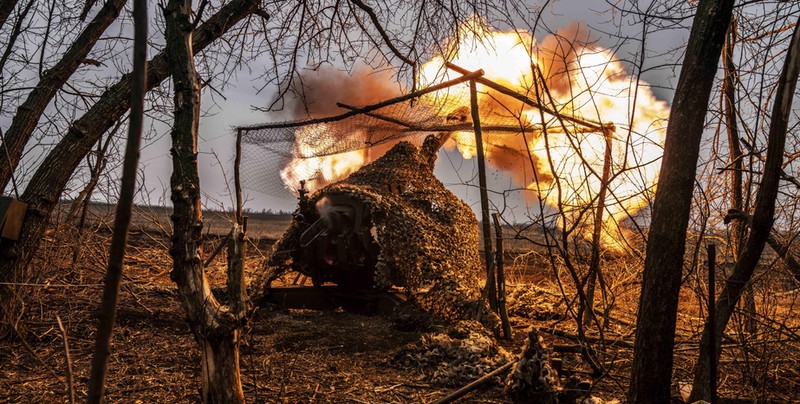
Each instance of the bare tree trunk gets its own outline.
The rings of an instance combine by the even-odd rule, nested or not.
[[[0,3],[0,27],[1,29],[8,17],[11,13],[17,4],[18,0],[5,0]]]
[[[130,93],[133,81],[131,74],[127,74],[117,83],[110,87],[84,115],[72,124],[64,138],[50,151],[31,179],[21,199],[30,205],[25,225],[18,241],[12,245],[4,245],[0,251],[0,282],[7,282],[27,280],[26,266],[37,251],[43,234],[47,228],[50,217],[69,179],[80,162],[104,133],[120,119],[130,106]],[[257,10],[259,0],[233,0],[193,31],[193,48],[196,54],[224,34],[239,21]],[[147,90],[154,88],[170,75],[170,65],[163,50],[148,62]],[[0,326],[16,319],[19,308],[15,291],[6,285],[0,285]]]
[[[736,41],[737,27],[735,19],[729,28],[723,53],[724,80],[723,85],[723,112],[730,151],[730,208],[739,211],[744,211],[743,188],[743,161],[744,156],[739,143],[739,139],[737,118],[736,85],[735,79],[738,74],[733,59],[733,49]],[[734,220],[730,244],[734,261],[737,260],[743,247],[747,229],[746,223]],[[748,283],[745,293],[745,307],[747,312],[755,313],[756,309],[752,285]],[[746,316],[746,330],[754,334],[757,330],[757,325],[753,316]]]
[[[714,341],[710,340],[710,327],[705,327],[701,338],[699,359],[695,371],[694,381],[690,401],[708,400],[711,394],[708,387],[709,368],[711,360],[718,360],[720,353],[722,336],[739,299],[755,270],[771,231],[774,220],[775,205],[780,183],[788,122],[792,108],[792,102],[800,68],[800,23],[794,30],[776,92],[768,137],[767,153],[761,182],[757,195],[750,231],[743,250],[734,265],[731,275],[727,280],[716,305],[716,317],[714,323],[716,337]],[[710,358],[709,352],[712,342],[715,346],[716,358]]]
[[[133,73],[134,84],[131,94],[131,114],[120,189],[120,196],[116,210],[114,227],[110,249],[100,319],[91,369],[87,402],[91,404],[103,402],[105,389],[105,379],[116,314],[118,298],[134,196],[136,191],[136,181],[144,113],[144,99],[146,91],[146,73],[148,25],[146,0],[135,0],[134,5],[134,26]],[[105,158],[98,154],[98,159]],[[101,164],[99,159],[97,165]]]
[[[244,403],[244,397],[240,378],[239,359],[240,321],[244,318],[245,304],[241,265],[230,265],[228,289],[235,296],[230,308],[221,306],[210,292],[210,286],[205,276],[201,259],[202,245],[201,237],[202,223],[199,177],[197,163],[197,145],[200,108],[200,90],[193,58],[191,39],[191,0],[170,0],[165,9],[167,52],[172,71],[175,109],[172,137],[173,172],[171,180],[174,231],[170,253],[173,258],[172,279],[178,284],[178,295],[201,350],[202,388],[202,398],[204,403]],[[241,237],[237,223],[231,240],[237,240]]]
[[[4,136],[5,145],[0,151],[0,189],[4,189],[10,181],[14,170],[17,166],[24,149],[45,109],[52,99],[63,85],[79,67],[107,27],[115,20],[124,6],[126,0],[108,0],[95,17],[81,33],[56,65],[46,71],[37,85],[29,94],[25,101],[19,106],[10,126]]]
[[[646,257],[639,305],[631,380],[628,395],[629,403],[665,403],[670,401],[674,338],[686,236],[699,151],[710,94],[728,26],[731,20],[734,0],[700,0],[689,39],[670,115],[658,187],[655,198],[651,225],[646,248]]]

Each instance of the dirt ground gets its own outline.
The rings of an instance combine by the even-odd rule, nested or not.
[[[465,383],[433,380],[430,367],[409,365],[403,354],[433,329],[427,326],[414,327],[388,316],[355,314],[342,311],[285,310],[269,306],[260,308],[250,322],[241,349],[242,378],[247,402],[328,402],[333,403],[434,402]],[[45,403],[68,402],[66,342],[69,346],[77,400],[85,401],[90,364],[93,353],[109,232],[99,225],[81,239],[77,262],[71,260],[76,240],[71,231],[56,231],[45,240],[43,257],[35,262],[40,280],[28,286],[24,338],[0,339],[0,403]],[[175,287],[169,276],[171,262],[167,250],[169,240],[165,233],[137,226],[131,233],[107,382],[108,402],[197,402],[199,398],[199,353],[175,295]],[[576,351],[575,326],[562,300],[557,275],[541,254],[508,255],[510,308],[514,340],[498,340],[497,345],[513,356],[519,353],[528,327],[538,327],[548,347],[554,348],[566,371],[584,380],[592,380],[587,366]],[[797,324],[787,323],[778,331],[752,339],[746,366],[740,350],[724,356],[719,391],[728,396],[789,402],[800,400]],[[615,307],[602,338],[606,341],[602,356],[609,369],[593,386],[594,394],[607,400],[624,398],[630,363],[637,290],[630,290],[635,278],[621,276],[611,279],[619,292],[615,294]],[[689,294],[682,305],[674,379],[691,381],[691,368],[696,356],[698,305]],[[248,247],[246,270],[251,277],[259,270],[261,261],[287,219],[251,221],[252,234],[257,234]],[[463,402],[510,403],[497,380],[463,398]],[[208,274],[216,289],[224,287],[224,252],[208,266]],[[225,232],[210,231],[206,239],[205,253],[212,251]],[[765,342],[764,338],[780,339],[779,354]],[[59,329],[58,318],[63,322],[65,333]],[[601,337],[590,331],[589,338]],[[732,339],[728,345],[742,344]]]

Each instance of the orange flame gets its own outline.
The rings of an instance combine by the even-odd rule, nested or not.
[[[360,168],[366,161],[366,150],[356,150],[345,153],[317,156],[320,152],[330,148],[336,140],[328,136],[328,126],[324,124],[318,125],[302,126],[297,129],[293,153],[295,157],[280,173],[281,178],[286,185],[297,184],[302,180],[314,180],[314,187],[309,187],[311,191],[328,183],[347,176]]]
[[[612,51],[590,44],[589,37],[580,26],[574,25],[546,38],[539,45],[530,34],[523,32],[498,32],[481,30],[475,21],[469,21],[462,37],[450,46],[453,50],[446,60],[469,70],[483,69],[487,78],[535,99],[537,86],[534,74],[538,68],[544,79],[538,86],[541,102],[562,115],[613,124],[615,131],[611,136],[610,180],[607,186],[601,236],[603,245],[611,249],[623,249],[626,232],[619,224],[646,205],[655,188],[669,108],[654,96],[648,84],[628,75],[622,63],[616,59]],[[485,140],[484,151],[490,165],[509,173],[517,185],[530,190],[549,205],[561,209],[560,225],[569,227],[576,225],[587,238],[592,234],[606,153],[605,133],[591,131],[497,93],[478,84],[482,118],[501,110],[508,115],[508,105],[514,105],[517,119],[529,128],[539,128],[517,136]],[[295,159],[280,174],[289,187],[303,179],[316,179],[310,190],[345,177],[381,153],[362,151],[312,158],[338,139],[325,139],[326,125],[301,128],[295,148]],[[421,88],[460,76],[444,67],[445,58],[437,57],[421,66],[418,79]],[[470,105],[468,87],[461,85],[427,95],[420,101],[429,105]],[[371,76],[365,74],[358,78],[358,94],[369,94],[376,102],[397,94],[386,86],[387,80],[379,74]],[[453,132],[447,148],[457,147],[464,158],[472,158],[477,150],[473,132]],[[328,77],[323,83],[341,83],[336,91],[322,89],[315,94],[320,98],[335,97],[346,102],[353,79]],[[369,100],[360,100],[357,105],[367,105]],[[364,87],[365,78],[370,88],[368,92]]]
[[[338,114],[344,111],[335,103],[344,102],[353,105],[369,105],[400,94],[400,89],[390,72],[385,70],[374,71],[366,66],[360,66],[355,69],[352,75],[329,66],[323,66],[316,70],[304,74],[302,82],[305,99],[287,99],[288,104],[285,109],[290,119],[303,119]],[[365,164],[371,161],[371,157],[382,154],[380,150],[370,149],[359,150],[338,154],[327,154],[331,151],[339,149],[336,144],[347,140],[338,137],[354,135],[337,130],[336,123],[297,127],[295,134],[295,143],[293,147],[293,159],[280,172],[281,179],[289,189],[296,190],[301,180],[308,181],[305,188],[311,192],[347,176]]]
[[[480,31],[473,22],[467,35],[460,40],[450,62],[469,70],[483,69],[487,78],[536,99],[535,76],[537,67],[544,77],[544,85],[539,86],[540,102],[563,115],[603,122],[613,123],[616,130],[611,136],[610,180],[607,189],[601,234],[601,242],[609,249],[623,249],[626,232],[619,224],[646,205],[655,188],[669,109],[665,102],[657,100],[647,84],[629,76],[610,50],[588,44],[588,36],[577,24],[548,38],[538,45],[528,33]],[[595,217],[592,208],[597,206],[606,154],[606,134],[577,127],[532,107],[524,105],[518,112],[520,121],[540,125],[540,130],[528,134],[527,146],[521,136],[501,143],[484,142],[485,154],[490,165],[509,172],[517,184],[533,191],[551,206],[560,207],[563,214],[559,219],[564,226],[578,225],[585,236],[591,237]],[[444,58],[435,58],[421,67],[420,81],[423,86],[456,77],[457,73],[444,70]],[[457,132],[452,139],[465,159],[476,155],[474,135],[470,132]],[[449,90],[446,101],[469,105],[469,91],[463,86]],[[503,96],[478,84],[481,106],[504,100]],[[531,161],[519,157],[526,149],[531,151]],[[481,116],[493,113],[481,110]]]

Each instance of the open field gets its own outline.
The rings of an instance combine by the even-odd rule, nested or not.
[[[465,383],[462,379],[434,377],[437,369],[452,367],[444,357],[439,364],[409,360],[420,339],[440,332],[435,322],[413,321],[395,316],[365,315],[336,311],[283,310],[266,305],[256,312],[247,329],[241,353],[242,378],[248,402],[432,402]],[[80,244],[77,260],[72,262],[76,237],[69,228],[59,228],[48,235],[42,257],[35,262],[40,280],[28,287],[24,337],[0,341],[0,402],[68,402],[65,342],[69,344],[78,401],[84,401],[97,324],[104,268],[110,235],[102,209],[95,208],[96,215]],[[108,378],[108,402],[195,402],[199,401],[198,352],[169,275],[172,263],[168,254],[168,211],[160,208],[138,208],[130,239]],[[758,334],[751,335],[733,331],[727,340],[721,369],[720,390],[722,396],[783,402],[800,401],[800,340],[797,336],[800,323],[793,313],[797,299],[796,290],[759,287],[776,282],[767,272],[756,286],[758,306],[774,320],[762,316]],[[513,341],[498,340],[496,345],[510,355],[519,353],[528,327],[536,326],[562,363],[565,372],[592,381],[589,369],[579,354],[575,325],[561,291],[570,299],[572,291],[563,271],[554,271],[545,252],[531,247],[528,254],[509,254],[506,261],[509,277],[509,309],[514,335]],[[590,327],[587,336],[608,370],[593,386],[594,394],[605,399],[624,398],[631,358],[636,301],[639,294],[636,262],[619,259],[606,262],[612,307],[602,336]],[[693,292],[697,277],[687,272],[679,319],[675,379],[690,381],[693,363],[697,355],[697,335],[704,313],[699,296]],[[287,217],[251,217],[246,273],[251,280],[257,275],[270,246],[287,222]],[[226,233],[225,218],[208,213],[204,252],[211,252]],[[466,397],[465,402],[509,403],[499,383],[494,382]],[[224,288],[224,251],[206,269],[215,289]],[[66,333],[59,331],[57,317],[63,321]]]

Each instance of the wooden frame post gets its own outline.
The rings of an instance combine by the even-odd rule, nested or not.
[[[505,277],[504,266],[503,231],[499,213],[493,213],[492,217],[494,222],[495,229],[496,253],[497,294],[498,308],[500,316],[504,336],[507,340],[512,338],[512,333],[506,307]]]
[[[606,205],[605,201],[608,191],[608,185],[611,172],[613,145],[613,134],[615,127],[611,122],[603,127],[603,132],[605,143],[604,159],[600,182],[600,188],[598,191],[597,200],[592,237],[592,242],[590,260],[586,283],[586,300],[582,320],[584,325],[589,326],[594,316],[594,299],[597,279],[599,280],[601,289],[605,287],[600,266],[600,247],[603,223]]]
[[[469,81],[470,90],[471,112],[476,144],[481,204],[483,241],[484,247],[484,255],[486,267],[486,285],[484,289],[484,296],[488,296],[490,306],[492,310],[496,310],[497,304],[494,268],[492,256],[493,256],[487,186],[485,161],[478,103],[476,85],[475,79]]]

